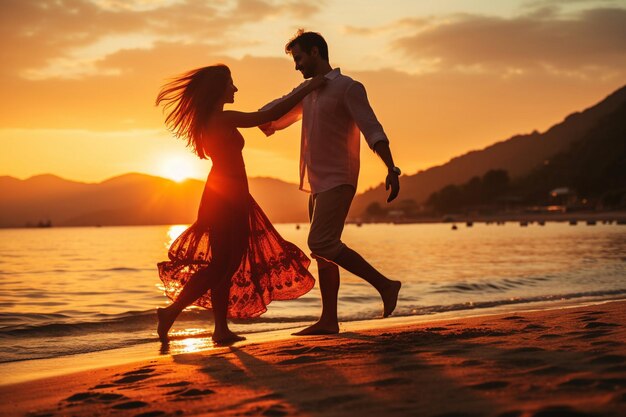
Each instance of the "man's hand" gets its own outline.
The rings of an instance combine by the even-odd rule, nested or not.
[[[392,189],[387,200],[388,203],[394,200],[398,195],[400,188],[399,181],[399,177],[396,173],[390,172],[386,178],[385,184],[386,190]]]

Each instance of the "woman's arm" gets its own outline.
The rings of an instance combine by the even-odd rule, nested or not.
[[[301,101],[309,93],[325,84],[326,78],[320,75],[315,77],[300,89],[270,108],[269,109],[250,113],[235,111],[224,111],[221,116],[222,121],[235,127],[240,127],[245,128],[258,126],[278,119],[287,113]]]

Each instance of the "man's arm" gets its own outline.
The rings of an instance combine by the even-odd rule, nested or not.
[[[400,174],[394,171],[395,166],[389,145],[388,141],[378,141],[374,146],[374,152],[378,155],[388,168],[388,172],[385,183],[386,190],[392,189],[387,200],[388,203],[392,201],[397,197],[400,188],[399,181],[399,176]]]
[[[381,159],[389,170],[385,182],[386,190],[392,189],[386,202],[392,202],[397,196],[399,192],[399,174],[394,171],[395,166],[389,145],[389,141],[381,125],[377,119],[374,112],[369,103],[364,86],[360,82],[356,82],[346,91],[346,105],[368,144]]]
[[[223,121],[236,127],[246,127],[263,126],[271,123],[284,117],[295,107],[299,104],[304,97],[315,89],[321,87],[327,80],[321,76],[317,76],[305,84],[280,100],[276,103],[266,109],[250,113],[234,111],[224,111],[221,115]]]
[[[259,125],[259,129],[267,136],[271,136],[275,131],[284,129],[302,118],[302,102],[300,102],[283,116],[274,121]],[[265,111],[270,109],[283,102],[296,94],[305,87],[308,81],[305,81],[286,95],[268,103],[259,109],[259,111]]]

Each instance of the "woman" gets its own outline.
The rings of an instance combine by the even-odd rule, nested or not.
[[[269,110],[250,113],[223,110],[224,104],[234,102],[235,87],[228,66],[214,65],[191,71],[165,85],[156,99],[156,105],[163,103],[167,112],[166,125],[179,137],[184,139],[201,159],[211,158],[213,165],[205,186],[196,221],[174,241],[168,252],[169,261],[158,263],[159,273],[167,296],[174,301],[169,307],[157,309],[158,321],[158,335],[163,342],[167,341],[167,334],[179,314],[191,304],[213,309],[215,325],[212,340],[219,345],[245,339],[228,329],[227,317],[245,318],[258,316],[267,310],[266,305],[271,301],[297,298],[309,291],[314,285],[314,279],[307,269],[311,261],[294,245],[282,239],[249,193],[242,151],[245,141],[237,129],[257,126],[280,118],[303,99],[310,92],[324,84],[323,76],[314,78],[307,85],[284,102]]]

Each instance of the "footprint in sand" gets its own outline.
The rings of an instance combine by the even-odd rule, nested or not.
[[[176,397],[173,401],[181,401],[193,399],[198,399],[204,396],[215,393],[215,391],[210,389],[206,389],[202,390],[194,388],[188,389],[183,389],[171,392],[166,395],[175,395]]]
[[[180,387],[190,385],[190,382],[186,381],[180,381],[178,382],[170,383],[158,385],[157,387],[163,387],[167,388],[174,387]]]
[[[305,402],[301,406],[303,410],[307,410],[318,412],[322,410],[326,410],[334,407],[339,406],[348,402],[362,399],[362,396],[354,395],[342,395],[326,397],[318,400]]]
[[[255,398],[255,401],[275,400],[279,400],[284,399],[284,395],[279,393],[269,393]]]
[[[532,417],[592,417],[595,415],[578,411],[568,406],[552,406],[548,407],[545,407],[534,413]]]
[[[548,327],[538,324],[529,324],[525,326],[523,330],[544,330],[548,328]]]
[[[261,411],[261,415],[271,417],[280,417],[284,416],[288,414],[288,412],[286,408],[283,404],[273,404],[262,412]]]
[[[574,378],[560,384],[559,383],[559,387],[564,388],[588,388],[592,387],[597,384],[597,381],[592,379],[584,378]]]
[[[506,387],[510,385],[510,383],[506,381],[490,381],[488,382],[482,383],[470,386],[470,388],[477,390],[490,390],[501,389]]]
[[[314,346],[316,347],[303,347],[295,348],[280,350],[276,352],[279,355],[301,355],[306,353],[327,352],[328,352],[328,350],[318,346]]]
[[[600,341],[594,341],[590,343],[591,345],[596,346],[618,347],[619,347],[623,345],[623,342],[604,340]]]
[[[604,369],[603,372],[610,373],[626,373],[626,365],[618,365],[616,366],[612,366]]]
[[[592,339],[597,338],[608,335],[612,332],[608,330],[598,329],[599,330],[595,330],[589,331],[576,338],[581,339]]]
[[[374,381],[363,385],[378,387],[384,387],[396,385],[405,385],[413,383],[413,379],[397,377],[393,377],[395,378],[390,378]]]
[[[539,336],[538,339],[552,339],[564,337],[562,335],[551,333],[547,333]]]
[[[412,364],[407,364],[393,367],[392,370],[395,371],[411,371],[416,370],[425,369],[429,367],[430,366],[425,364],[419,363],[410,363]]]
[[[556,366],[549,366],[542,368],[533,370],[529,372],[530,374],[537,375],[565,375],[570,373],[571,371],[568,369]]]
[[[133,417],[157,417],[166,415],[166,412],[158,410],[154,410],[156,411],[151,411],[138,414],[137,414]]]
[[[479,366],[484,364],[484,362],[479,360],[466,360],[462,362],[458,365],[464,367]]]
[[[105,403],[128,398],[121,394],[106,393],[94,392],[83,392],[72,395],[64,400],[71,403],[80,402],[105,402]]]
[[[130,375],[115,381],[113,382],[116,384],[125,384],[132,383],[150,378],[150,377],[154,375]]]
[[[475,417],[475,414],[473,414],[462,412],[449,412],[445,413],[439,414],[434,415],[434,417]]]
[[[522,411],[516,410],[512,410],[514,411],[509,411],[498,414],[498,416],[496,417],[519,417],[523,416],[524,413]]]
[[[619,326],[618,324],[602,322],[594,321],[586,324],[584,327],[589,329],[598,328],[616,327],[620,327]]]
[[[321,360],[312,356],[303,355],[295,358],[288,359],[281,361],[278,362],[279,365],[296,364],[301,364],[312,363],[320,361]]]
[[[626,356],[620,355],[601,355],[589,361],[592,364],[596,364],[613,365],[622,364],[625,360],[626,362]]]
[[[112,381],[116,384],[125,384],[132,383],[146,379],[156,375],[152,373],[156,370],[152,368],[143,368],[137,370],[131,371],[121,374],[124,377],[114,381]]]
[[[141,401],[130,401],[126,402],[114,405],[112,408],[118,410],[126,410],[144,407],[149,405],[148,404],[148,403]]]

